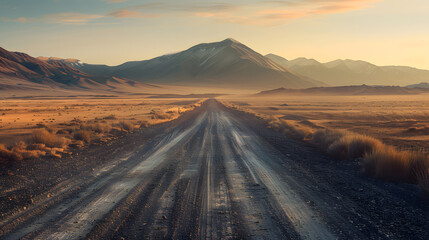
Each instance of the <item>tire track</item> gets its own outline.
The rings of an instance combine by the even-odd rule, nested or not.
[[[174,147],[181,141],[190,136],[193,131],[201,124],[205,116],[203,113],[196,121],[194,125],[180,133],[174,133],[169,135],[159,144],[154,152],[149,156],[140,160],[137,165],[132,168],[119,171],[98,180],[83,191],[73,200],[66,199],[66,203],[48,211],[31,224],[30,228],[24,227],[5,237],[5,239],[19,239],[25,236],[37,239],[76,239],[84,237],[95,225],[101,219],[134,189],[141,181],[141,177],[147,174],[156,167],[164,162],[166,153]],[[103,169],[104,173],[111,169]]]
[[[223,132],[228,133],[228,138],[231,142],[230,144],[243,163],[243,165],[251,176],[251,182],[257,185],[262,185],[269,190],[270,194],[275,200],[301,237],[307,239],[335,239],[335,237],[316,215],[294,191],[289,187],[287,183],[283,182],[276,172],[264,164],[265,156],[270,155],[265,153],[263,149],[256,149],[249,147],[248,142],[256,141],[257,139],[244,138],[247,134],[241,131],[231,122],[226,114],[222,113],[219,117],[219,120],[223,125],[225,129]],[[269,233],[274,233],[276,229],[270,229]],[[231,164],[232,169],[237,168],[235,164]],[[235,173],[235,178],[239,178],[240,175]],[[236,183],[243,185],[244,180]],[[245,194],[242,190],[238,195]],[[248,203],[243,203],[243,205],[251,205]],[[251,231],[257,232],[255,228]],[[264,215],[264,213],[258,213]]]
[[[113,163],[103,166],[91,176],[76,182],[63,182],[58,188],[61,193],[49,200],[54,203],[43,208],[35,206],[35,218],[28,217],[16,228],[8,222],[0,225],[14,229],[9,235],[1,236],[5,239],[213,239],[333,239],[351,236],[356,238],[364,236],[355,227],[345,220],[334,207],[329,206],[329,200],[333,196],[325,196],[336,192],[326,183],[318,184],[314,177],[303,169],[289,166],[294,161],[284,156],[246,125],[240,122],[246,120],[230,113],[215,101],[207,101],[201,111],[182,125],[173,127],[157,141]],[[310,205],[308,199],[316,203]],[[11,223],[17,223],[12,218]]]

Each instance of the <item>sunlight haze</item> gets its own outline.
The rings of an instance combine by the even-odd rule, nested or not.
[[[26,0],[18,1],[0,0],[0,41],[3,47],[12,51],[22,51],[34,56],[52,56],[66,58],[78,58],[83,62],[98,64],[117,65],[127,61],[148,59],[165,54],[184,50],[198,43],[218,41],[231,37],[249,46],[262,54],[274,53],[290,60],[300,57],[313,58],[323,63],[337,59],[351,59],[368,61],[378,65],[405,65],[429,70],[429,3],[419,0],[353,0],[343,1],[335,0],[323,1],[307,0],[285,1],[253,1],[249,0],[231,1],[147,1],[125,0],[42,0],[38,1]]]

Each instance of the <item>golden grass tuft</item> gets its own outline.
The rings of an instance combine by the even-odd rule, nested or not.
[[[121,121],[119,124],[119,125],[121,128],[122,129],[126,131],[131,132],[134,130],[134,124],[130,122]]]
[[[23,159],[22,155],[19,154],[13,151],[12,151],[5,146],[6,145],[0,144],[0,162],[17,161],[18,161]]]
[[[284,133],[292,136],[299,139],[303,140],[311,136],[312,135],[312,131],[310,128],[298,125],[282,119],[279,119],[275,117],[268,119],[268,125],[275,129]]]
[[[427,172],[429,168],[429,160],[427,155],[421,152],[399,151],[393,147],[389,146],[385,146],[375,150],[367,154],[362,162],[363,171],[369,175],[386,181],[397,182],[403,182],[417,184],[427,178]]]
[[[40,144],[44,144],[48,147],[55,147],[62,148],[66,147],[69,142],[69,140],[65,138],[54,134],[45,129],[39,129],[34,131],[33,130],[30,141],[31,143]]]
[[[327,149],[327,153],[337,158],[342,159],[352,159],[361,158],[365,156],[366,154],[371,152],[377,149],[384,147],[383,143],[375,138],[363,135],[347,132],[342,132],[337,135],[333,134],[329,136],[329,141],[324,142],[331,142]],[[335,136],[339,137],[336,139],[333,137]]]
[[[8,148],[4,145],[0,143],[0,162],[20,161],[27,158],[35,158],[46,155],[45,151],[37,149],[28,149],[27,144],[21,141],[20,141],[10,148]]]

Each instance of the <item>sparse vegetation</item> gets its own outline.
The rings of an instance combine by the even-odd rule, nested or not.
[[[34,131],[31,137],[31,143],[40,144],[44,144],[48,147],[54,148],[55,147],[60,148],[64,148],[67,144],[69,142],[66,138],[58,136],[49,131],[44,128],[43,129],[39,129]]]
[[[345,160],[350,159],[356,159],[360,160],[362,167],[362,171],[368,175],[385,181],[410,183],[419,185],[424,195],[429,196],[429,157],[426,152],[409,150],[399,150],[392,146],[387,145],[381,141],[373,137],[344,130],[334,130],[316,125],[307,120],[298,123],[281,119],[271,115],[258,113],[251,109],[247,109],[227,102],[223,102],[224,105],[254,115],[259,118],[265,120],[268,126],[276,130],[298,139],[310,142],[317,147],[337,159]],[[426,128],[411,128],[406,132],[417,132],[421,133]]]
[[[84,130],[77,130],[73,135],[73,137],[74,139],[84,141],[86,143],[90,143],[92,138],[93,133],[92,131]]]
[[[134,125],[133,123],[129,122],[121,121],[119,124],[122,129],[126,131],[131,132],[133,131],[135,126]]]
[[[151,125],[175,119],[183,113],[201,105],[201,101],[194,100],[190,101],[164,100],[149,100],[142,104],[140,99],[126,99],[120,103],[116,103],[117,99],[111,101],[107,100],[94,101],[89,104],[71,104],[70,100],[65,100],[63,104],[55,102],[51,105],[29,100],[24,103],[11,100],[3,104],[12,107],[5,110],[9,111],[8,115],[1,119],[0,140],[6,140],[15,135],[8,135],[7,130],[12,128],[21,130],[21,137],[14,141],[0,141],[0,163],[9,162],[44,156],[52,156],[60,158],[62,153],[68,153],[74,149],[84,147],[90,144],[96,144],[109,141],[127,133],[133,132],[136,128],[147,127]]]

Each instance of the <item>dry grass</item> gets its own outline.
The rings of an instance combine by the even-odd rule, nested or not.
[[[269,126],[277,130],[301,140],[308,139],[306,138],[312,137],[311,136],[313,132],[310,128],[296,124],[293,123],[282,119],[279,119],[275,117],[261,117],[266,120]]]
[[[23,159],[22,155],[19,154],[12,150],[8,149],[5,145],[1,144],[0,145],[0,162],[14,161],[18,160],[18,161]]]
[[[92,139],[93,133],[92,131],[84,130],[78,130],[73,134],[73,138],[76,140],[80,140],[85,142],[86,143],[90,143]]]
[[[134,130],[135,126],[132,122],[128,122],[122,121],[119,123],[119,125],[121,128],[122,129],[128,132],[132,132]]]
[[[171,113],[166,113],[168,112],[164,113],[158,112],[154,110],[152,110],[150,114],[152,115],[151,118],[154,119],[159,120],[163,120],[170,119],[172,115]]]
[[[314,133],[311,139],[312,142],[320,148],[325,149],[327,153],[339,159],[351,159],[360,158],[371,152],[376,149],[384,147],[384,144],[380,141],[372,137],[358,134],[342,130],[331,130],[326,129],[322,130],[319,130]]]
[[[385,146],[368,153],[365,157],[362,163],[363,167],[363,171],[369,175],[383,180],[395,182],[403,182],[415,184],[419,183],[424,186],[427,181],[427,173],[429,169],[429,159],[427,155],[421,152],[400,151],[390,146]]]
[[[97,123],[95,124],[82,124],[80,127],[80,129],[88,131],[92,131],[96,133],[109,133],[111,130],[112,126],[106,123]]]
[[[268,115],[283,119],[293,124],[306,125],[312,128],[323,128],[339,130],[343,129],[360,134],[369,136],[379,139],[383,139],[384,143],[403,149],[413,150],[426,149],[429,153],[429,127],[428,123],[429,113],[429,95],[385,96],[380,96],[375,95],[371,96],[286,96],[275,98],[260,98],[245,96],[223,96],[222,99],[236,105],[237,107],[250,110],[260,114]]]
[[[178,118],[182,114],[201,105],[202,100],[183,101],[187,99],[148,99],[140,97],[121,98],[115,97],[111,99],[104,98],[100,99],[89,98],[69,99],[65,98],[47,99],[0,100],[3,110],[8,112],[0,118],[0,162],[7,162],[39,157],[45,155],[59,157],[64,153],[69,153],[75,148],[82,148],[91,144],[98,144],[115,139],[125,134],[132,132],[141,127],[146,127]]]
[[[308,124],[309,120],[298,122],[300,123],[284,120],[272,115],[259,113],[251,109],[247,109],[224,101],[223,103],[228,107],[249,113],[265,120],[268,126],[276,130],[302,140],[308,141],[327,153],[337,159],[360,159],[363,172],[371,176],[385,181],[396,182],[402,182],[414,184],[418,184],[424,195],[429,197],[429,157],[426,153],[421,151],[399,150],[392,146],[387,145],[381,141],[373,137],[345,130],[333,130],[325,127],[322,129],[319,125]],[[411,132],[421,132],[427,128],[420,128],[418,129],[410,129]]]
[[[35,144],[43,144],[47,146],[47,147],[56,148],[64,148],[69,142],[69,140],[63,137],[58,136],[44,128],[33,131],[30,141]]]

